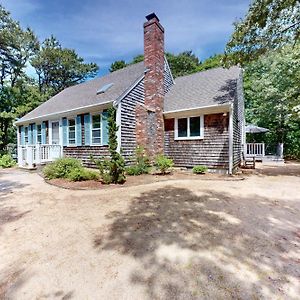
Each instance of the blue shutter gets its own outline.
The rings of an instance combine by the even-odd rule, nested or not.
[[[31,123],[28,127],[28,143],[29,145],[33,144],[32,135],[32,125]]]
[[[44,120],[42,123],[41,135],[42,133],[42,139],[41,143],[44,144],[46,144],[46,123]]]
[[[85,114],[84,117],[84,131],[85,141],[85,145],[90,145],[91,143],[91,118],[90,114]]]
[[[21,145],[25,145],[25,130],[24,126],[21,126],[20,139],[20,143]]]
[[[33,144],[37,144],[37,135],[36,124],[32,124],[32,128],[33,136],[32,134],[33,138]]]
[[[63,146],[67,146],[68,144],[68,122],[66,118],[64,118],[62,119],[63,135]]]
[[[102,145],[108,145],[108,120],[107,122],[108,117],[108,113],[109,112],[105,111],[103,113],[102,111],[101,117],[102,125],[101,123],[102,127]]]
[[[81,119],[81,115],[78,115],[76,118],[76,146],[81,146],[82,144],[82,134]]]

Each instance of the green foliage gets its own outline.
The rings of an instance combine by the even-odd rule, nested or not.
[[[213,68],[222,67],[223,65],[223,60],[222,62],[224,55],[222,54],[216,54],[212,56],[211,56],[202,62],[200,64],[197,68],[197,72],[208,70]]]
[[[174,77],[176,77],[191,74],[197,72],[197,69],[200,65],[200,61],[192,51],[185,51],[176,55],[170,53],[166,53],[166,56],[171,70]]]
[[[300,118],[295,109],[300,103],[300,92],[299,88],[300,68],[300,43],[293,45],[288,45],[275,51],[269,52],[268,55],[263,56],[258,60],[248,65],[245,70],[244,79],[245,100],[246,114],[246,121],[270,129],[270,132],[266,134],[262,137],[256,136],[257,139],[264,138],[266,143],[270,145],[275,145],[278,143],[284,143],[284,151],[286,156],[299,158],[300,141],[299,137],[300,127]]]
[[[154,164],[157,170],[159,170],[162,175],[163,173],[163,175],[169,172],[172,167],[174,166],[173,161],[172,159],[165,157],[167,156],[161,155],[157,155],[155,159],[155,164]]]
[[[135,175],[148,174],[151,166],[150,164],[150,160],[143,147],[139,146],[138,146],[135,151],[135,158],[134,156],[135,163],[134,165],[126,168],[126,173],[129,175]]]
[[[50,179],[61,178],[68,179],[72,181],[94,180],[98,180],[99,174],[94,171],[88,170],[83,167],[80,161],[74,158],[61,158],[51,163],[45,167],[43,171],[45,178]]]
[[[9,168],[15,166],[16,164],[15,160],[10,156],[12,155],[6,154],[5,154],[0,157],[0,168]]]
[[[207,172],[208,168],[206,166],[198,165],[199,166],[194,166],[192,170],[194,174],[205,174]]]
[[[115,71],[123,68],[127,66],[126,62],[123,60],[118,60],[120,61],[116,61],[112,63],[109,70],[110,72],[114,72]]]
[[[40,91],[46,92],[50,87],[50,92],[53,95],[68,87],[82,82],[88,78],[92,78],[96,75],[99,68],[95,63],[84,63],[83,58],[79,57],[77,53],[73,49],[63,48],[59,42],[55,37],[52,36],[44,40],[38,52],[31,61],[31,64],[35,69],[39,79],[39,85]]]
[[[132,64],[138,63],[144,61],[144,55],[140,54],[140,55],[135,56],[131,62],[129,63]]]
[[[116,111],[114,107],[110,107],[108,110],[108,124],[109,140],[108,142],[110,155],[110,159],[103,158],[99,160],[95,160],[92,156],[91,158],[98,167],[100,172],[100,176],[103,183],[108,184],[113,183],[117,184],[121,184],[126,181],[125,170],[125,163],[124,159],[121,154],[117,150],[118,144],[117,137],[118,125],[117,127],[115,116],[116,118]]]
[[[291,44],[299,39],[300,33],[300,23],[299,19],[300,13],[300,2],[297,0],[290,0],[286,1],[280,0],[254,0],[251,4],[247,13],[244,19],[234,23],[234,32],[226,47],[225,51],[226,55],[225,60],[226,64],[231,65],[240,64],[244,65],[251,61],[256,60],[257,58],[271,50],[277,49],[287,44]]]
[[[80,168],[76,168],[69,170],[71,171],[67,174],[67,178],[72,181],[79,181],[94,180],[98,180],[99,178],[99,173],[98,173],[94,171],[85,169],[81,167]]]

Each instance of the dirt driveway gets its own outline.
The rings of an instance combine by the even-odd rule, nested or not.
[[[39,175],[17,170],[0,170],[0,299],[180,299],[300,299],[300,165],[292,165],[293,172],[284,169],[252,175],[241,181],[230,181],[193,179],[159,182],[133,187],[94,191],[70,191],[47,185]]]

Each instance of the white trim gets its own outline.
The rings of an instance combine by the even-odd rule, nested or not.
[[[122,103],[120,102],[117,107],[116,117],[116,121],[118,128],[117,137],[118,147],[117,145],[117,150],[120,154],[121,148],[121,109],[122,109],[121,107]]]
[[[176,118],[174,119],[175,125],[175,131],[174,140],[200,140],[204,139],[204,115],[194,115],[190,116],[181,118]],[[190,136],[190,118],[194,118],[192,117],[200,117],[200,136]],[[187,136],[185,137],[178,137],[178,119],[187,119]]]
[[[80,112],[83,114],[84,114],[84,112],[88,113],[89,112],[88,109],[94,107],[101,106],[115,102],[113,100],[105,102],[89,105],[76,108],[58,112],[43,115],[33,118],[32,118],[22,121],[21,120],[14,122],[14,125],[19,125],[26,124],[34,120],[40,119],[41,121],[45,118],[47,118],[50,116],[57,116],[64,115],[63,117],[67,117],[64,114],[74,112],[72,113]],[[81,112],[81,110],[85,110],[83,111]]]
[[[232,113],[233,115],[233,108],[231,104],[229,114],[229,174],[231,175],[233,171],[233,118]]]
[[[167,59],[165,54],[164,56],[164,60],[166,64],[167,68],[168,69],[170,74],[171,74],[171,78],[174,85],[175,83],[173,76],[173,75],[169,66],[168,60]]]
[[[197,110],[202,110],[212,108],[227,108],[229,109],[231,105],[231,103],[227,103],[229,104],[224,104],[220,105],[216,104],[216,105],[203,106],[197,107],[186,109],[180,109],[171,111],[163,112],[164,115],[166,115],[184,112],[191,112]]]

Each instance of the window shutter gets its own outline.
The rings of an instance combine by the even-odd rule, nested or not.
[[[46,144],[46,123],[44,120],[42,123],[41,135],[42,133],[42,139],[41,143],[44,144]]]
[[[101,117],[102,127],[101,125],[102,129],[102,145],[108,145],[108,127],[107,129],[108,123],[108,113],[109,112],[105,111],[103,113],[102,111]]]
[[[81,121],[81,117],[79,114],[76,118],[76,144],[77,146],[81,146],[82,144],[82,132]]]
[[[33,144],[37,144],[37,135],[36,124],[32,124],[32,129],[33,135],[32,133],[33,140]]]
[[[20,133],[20,143],[21,145],[25,145],[25,130],[24,126],[21,126],[20,129],[21,130]]]
[[[62,121],[62,127],[63,131],[62,129],[63,135],[63,146],[67,146],[68,144],[68,122],[66,118],[63,118]]]
[[[32,135],[32,125],[31,123],[28,127],[28,143],[29,145],[33,144]]]
[[[84,117],[84,127],[85,145],[90,145],[91,143],[91,118],[90,114],[85,114]]]

